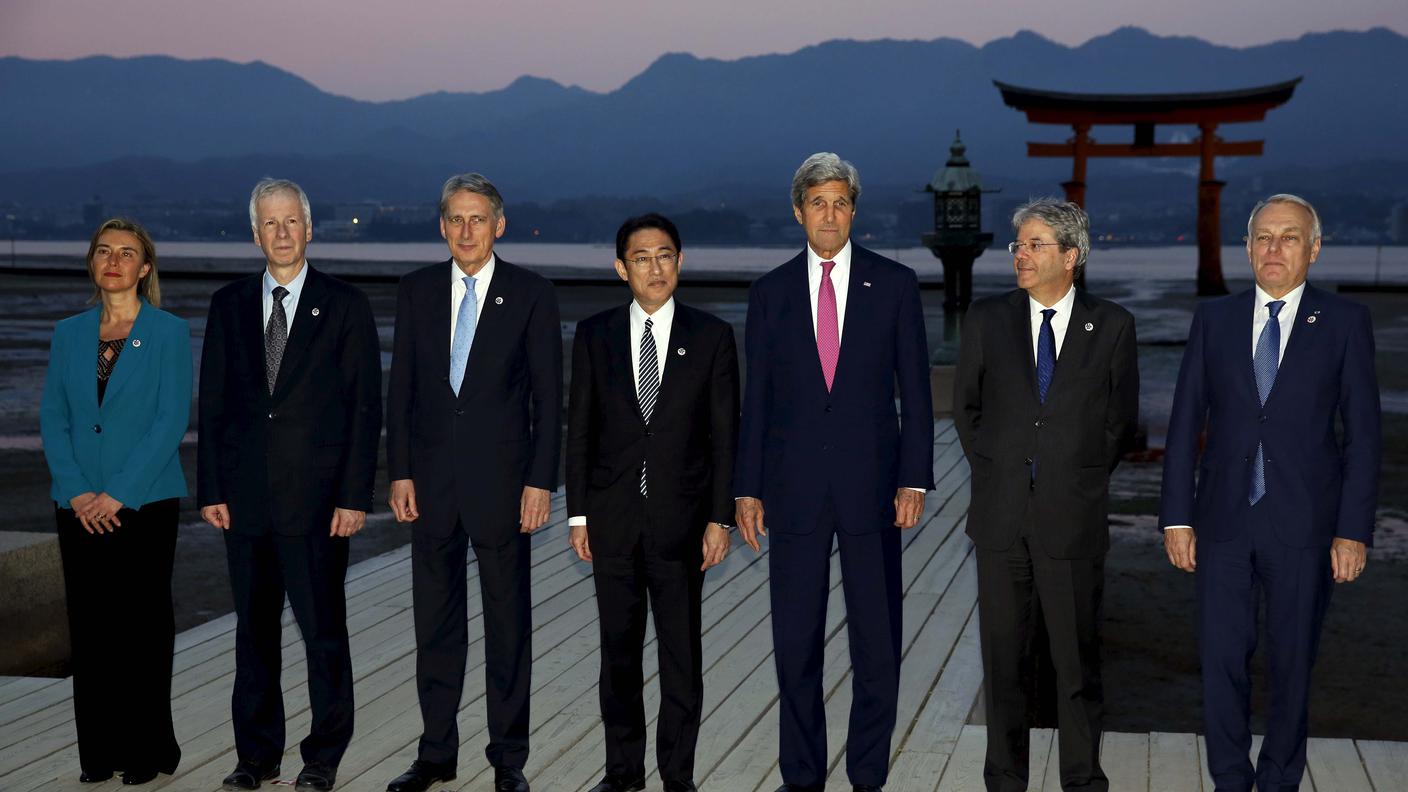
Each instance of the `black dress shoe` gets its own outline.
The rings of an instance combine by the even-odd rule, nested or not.
[[[97,783],[105,781],[113,776],[113,770],[106,770],[104,771],[82,772],[79,779],[80,783]]]
[[[665,792],[698,792],[697,786],[691,781],[671,780],[664,781],[664,788]]]
[[[775,792],[824,792],[824,785],[807,786],[785,783]]]
[[[642,792],[645,788],[645,783],[644,778],[629,782],[614,778],[608,775],[596,786],[589,792]]]
[[[857,784],[853,786],[853,792],[883,792],[882,786],[876,785],[865,785]]]
[[[295,787],[299,790],[317,790],[324,791],[333,789],[336,777],[335,769],[325,764],[319,763],[310,763],[305,765],[302,771],[297,775]]]
[[[522,771],[516,768],[496,767],[495,772],[494,792],[530,792],[530,787]]]
[[[406,772],[391,781],[387,787],[387,792],[425,792],[433,783],[453,781],[456,777],[456,768],[454,764],[438,764],[416,760]]]
[[[280,772],[280,766],[276,764],[268,768],[263,768],[255,762],[240,760],[233,771],[223,779],[222,784],[224,790],[251,790],[258,789],[263,781],[276,779]]]
[[[157,777],[158,771],[154,769],[146,770],[128,770],[122,773],[121,780],[123,785],[136,785],[148,783]]]

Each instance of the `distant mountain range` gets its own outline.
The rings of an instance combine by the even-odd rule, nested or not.
[[[1027,159],[1025,140],[1064,140],[1069,129],[1030,126],[1021,114],[1003,105],[992,80],[1054,90],[1144,93],[1235,89],[1305,77],[1291,101],[1260,124],[1223,127],[1224,139],[1266,139],[1266,157],[1220,164],[1223,174],[1284,174],[1287,189],[1311,169],[1328,179],[1360,162],[1408,162],[1408,38],[1386,29],[1309,34],[1295,40],[1239,49],[1125,27],[1071,48],[1026,31],[979,47],[960,41],[831,41],[789,53],[723,61],[669,53],[617,90],[601,94],[529,76],[487,93],[435,93],[392,102],[365,102],[327,93],[294,75],[265,64],[152,57],[41,61],[0,57],[0,201],[35,203],[156,196],[191,201],[227,199],[267,172],[298,178],[321,201],[433,202],[440,182],[450,173],[472,169],[489,174],[511,200],[547,202],[591,196],[669,196],[708,205],[767,196],[782,200],[792,171],[805,154],[833,149],[859,165],[866,185],[898,193],[921,187],[943,162],[955,129],[961,128],[973,164],[995,184],[1055,186],[1068,172],[1068,162]],[[1193,160],[1101,162],[1093,177],[1187,172]],[[1096,128],[1099,140],[1128,141],[1129,129]],[[1384,187],[1408,195],[1402,181]]]

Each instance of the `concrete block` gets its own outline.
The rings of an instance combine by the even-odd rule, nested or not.
[[[70,641],[58,537],[52,533],[0,531],[0,637],[0,675],[22,676],[39,670],[52,671],[57,667],[67,666],[70,656]]]

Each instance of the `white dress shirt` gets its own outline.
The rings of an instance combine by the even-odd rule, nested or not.
[[[1277,317],[1280,328],[1280,337],[1278,353],[1278,368],[1284,355],[1293,327],[1299,304],[1304,293],[1305,283],[1301,284],[1281,298],[1285,303],[1278,313]],[[1252,366],[1258,340],[1270,317],[1266,305],[1275,300],[1257,284],[1254,296],[1254,310],[1252,318],[1251,357],[1248,361],[1248,366]],[[1177,528],[1193,528],[1189,525],[1168,525],[1163,530]]]
[[[823,273],[821,263],[825,260],[834,261],[831,278],[836,296],[838,343],[841,339],[844,329],[845,313],[851,264],[851,246],[848,240],[832,259],[823,259],[808,245],[806,249],[808,262],[807,273],[814,338],[817,331],[817,320],[818,302]]]
[[[306,280],[308,265],[305,260],[298,273],[289,284],[282,286],[290,292],[282,300],[285,311],[287,323],[287,330],[291,333],[301,292]],[[267,268],[263,274],[262,305],[262,325],[266,331],[272,315],[273,305],[273,289],[280,285]]]
[[[451,288],[450,293],[450,347],[453,354],[454,336],[457,324],[459,307],[467,292],[463,279],[467,275],[452,258],[450,265]],[[476,331],[479,318],[482,314],[496,262],[496,258],[492,253],[489,260],[474,277],[476,300]]]
[[[663,382],[663,373],[667,357],[669,338],[675,311],[675,304],[672,297],[652,314],[648,314],[634,299],[628,308],[629,320],[629,356],[631,360],[634,385],[634,392],[638,394],[640,378],[640,356],[639,351],[646,318],[652,319],[652,335],[656,349],[657,370],[658,382]],[[569,519],[569,526],[587,525],[586,515],[571,515]]]
[[[1073,308],[1075,296],[1074,288],[1072,286],[1061,299],[1051,306],[1056,312],[1052,318],[1051,323],[1055,341],[1055,348],[1058,361]],[[1048,308],[1029,295],[1030,324],[1033,352],[1033,362],[1039,358],[1039,337],[1044,318],[1042,311]]]

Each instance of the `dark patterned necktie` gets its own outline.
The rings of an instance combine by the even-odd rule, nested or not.
[[[654,319],[646,318],[639,349],[638,395],[642,418],[647,425],[650,423],[660,386],[657,351],[652,331]],[[645,465],[643,461],[641,470],[640,489],[642,495],[648,496]]]
[[[1040,399],[1044,403],[1053,377],[1057,357],[1052,320],[1057,310],[1048,308],[1043,310],[1043,322],[1039,330],[1036,369]]]
[[[287,289],[277,285],[272,291],[273,302],[271,314],[265,333],[265,350],[268,391],[273,394],[281,361],[287,344],[288,329],[287,316],[282,301],[289,293]]]

